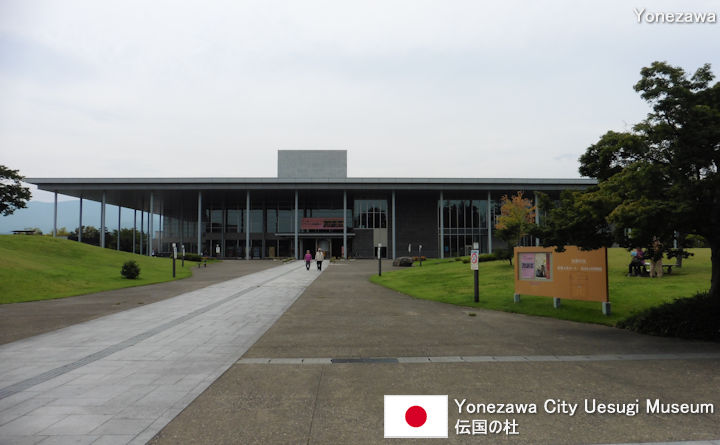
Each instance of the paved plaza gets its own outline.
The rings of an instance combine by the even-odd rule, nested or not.
[[[308,272],[300,262],[291,263],[204,287],[167,299],[0,346],[0,444],[44,443],[144,444],[200,394],[246,351],[321,273],[315,270]]]

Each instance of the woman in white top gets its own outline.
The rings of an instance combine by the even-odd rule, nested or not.
[[[317,269],[320,270],[322,269],[322,262],[324,259],[324,255],[322,250],[320,249],[318,249],[316,253],[315,258],[317,266]]]

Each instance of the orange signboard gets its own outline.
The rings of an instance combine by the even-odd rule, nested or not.
[[[514,248],[515,286],[515,293],[520,294],[553,297],[563,299],[608,302],[609,298],[607,275],[607,249],[603,248],[590,251],[584,251],[574,246],[566,246],[566,250],[562,252],[556,252],[554,247],[545,248],[541,247],[518,247]]]

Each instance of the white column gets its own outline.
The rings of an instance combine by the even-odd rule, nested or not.
[[[491,193],[489,190],[487,193],[487,214],[488,236],[488,253],[492,253],[492,212],[491,197]]]
[[[299,205],[299,201],[298,190],[295,190],[295,202],[294,225],[294,247],[296,259],[301,259],[302,256],[298,249],[299,249],[299,242],[298,225]]]
[[[347,193],[345,190],[343,193],[343,258],[347,260]]]
[[[197,254],[202,256],[202,231],[201,233],[202,227],[202,195],[201,191],[198,191],[197,215]]]
[[[159,231],[158,243],[158,254],[162,249],[162,241],[164,226],[164,219],[163,214],[164,210],[164,206],[161,202],[159,216],[158,233]]]
[[[103,249],[105,246],[105,223],[106,201],[106,192],[104,191],[102,192],[101,213],[101,217],[100,240],[100,245]]]
[[[148,256],[152,255],[152,253],[154,246],[153,240],[154,236],[153,232],[154,230],[154,194],[152,191],[150,194],[150,205],[148,215]]]
[[[440,258],[444,258],[444,202],[443,193],[441,190],[439,198],[440,202],[439,201],[440,223],[440,244],[439,242],[440,250]]]
[[[58,203],[57,199],[58,194],[56,190],[54,193],[54,212],[53,233],[53,237],[57,237],[57,209]]]
[[[535,212],[535,222],[536,226],[539,226],[540,222],[539,209],[539,202],[537,192],[534,192]],[[535,244],[536,246],[540,246],[540,239],[536,237],[535,240]]]
[[[121,220],[121,206],[118,205],[118,216],[117,235],[116,250],[120,251],[120,240]]]
[[[246,247],[245,251],[246,255],[245,256],[246,260],[250,260],[250,194],[249,189],[246,193],[246,228],[245,226],[246,233]]]
[[[392,256],[393,260],[396,259],[396,244],[397,246],[396,237],[396,218],[395,214],[396,204],[396,193],[394,189],[392,192],[392,222]]]
[[[84,198],[80,197],[79,208],[79,225],[78,238],[78,242],[82,242],[82,225],[83,227],[82,221],[83,203],[83,199]]]
[[[134,209],[133,224],[132,248],[132,250],[133,255],[136,251],[136,240],[137,214],[137,209]]]
[[[141,210],[140,233],[139,251],[138,253],[143,256],[144,230],[145,232],[144,226],[144,199],[142,205],[143,209],[143,210]]]

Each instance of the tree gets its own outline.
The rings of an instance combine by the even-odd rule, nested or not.
[[[18,209],[26,208],[26,202],[32,197],[29,188],[22,186],[21,182],[24,177],[19,174],[17,170],[12,170],[3,165],[0,165],[0,214],[7,216],[13,213]]]
[[[82,226],[82,242],[88,244],[98,246],[100,245],[100,233],[98,229],[92,226]],[[78,231],[77,227],[74,231],[69,234],[68,239],[78,241]]]
[[[508,256],[511,266],[512,264],[512,251],[514,247],[520,244],[523,237],[531,233],[534,228],[535,212],[535,208],[529,199],[523,198],[523,192],[519,191],[515,195],[509,198],[507,195],[502,196],[501,201],[501,214],[495,227],[497,236],[504,240],[507,244]]]
[[[598,185],[583,192],[564,192],[560,202],[549,213],[544,226],[537,231],[544,245],[574,244],[588,249],[611,245],[614,241],[625,247],[649,246],[655,238],[667,246],[671,245],[675,232],[704,237],[711,250],[712,270],[710,292],[711,297],[720,299],[720,173],[720,83],[710,84],[714,77],[707,63],[689,77],[682,69],[663,62],[655,62],[641,70],[641,80],[633,87],[652,108],[646,119],[634,126],[631,132],[607,132],[580,157],[580,174],[598,179]],[[547,209],[550,201],[544,196],[542,206]]]

